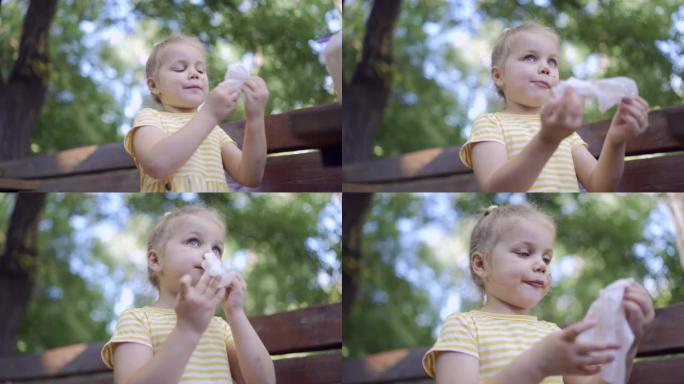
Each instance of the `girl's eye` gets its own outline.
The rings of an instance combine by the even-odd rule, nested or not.
[[[515,251],[514,253],[518,255],[519,256],[523,257],[527,257],[531,254],[529,252],[525,251]]]
[[[187,240],[187,244],[193,246],[199,246],[200,244],[199,240],[195,238],[190,238],[192,239]]]
[[[546,264],[548,265],[549,263],[550,265],[551,259],[550,257],[546,257],[543,259],[545,263]]]
[[[522,59],[525,61],[532,62],[536,61],[536,57],[534,55],[528,54]]]
[[[219,247],[213,247],[214,252],[218,255],[220,256],[222,253],[222,249]]]
[[[557,61],[554,59],[550,59],[549,62],[553,67],[557,67],[558,65]]]

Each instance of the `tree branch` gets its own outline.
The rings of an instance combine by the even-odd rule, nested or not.
[[[32,0],[27,10],[23,25],[18,57],[13,68],[8,82],[24,81],[31,80],[40,80],[46,78],[48,67],[48,41],[50,26],[56,10],[57,0]]]

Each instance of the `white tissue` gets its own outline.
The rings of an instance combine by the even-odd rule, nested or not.
[[[247,67],[242,64],[238,62],[230,65],[227,70],[223,81],[228,83],[237,87],[241,87],[250,75],[250,71]]]
[[[236,272],[230,270],[225,268],[217,256],[212,252],[208,252],[203,255],[203,260],[201,266],[209,276],[213,277],[217,276],[221,276],[221,279],[219,283],[219,287],[222,288],[228,286],[236,276]]]
[[[625,288],[635,281],[631,278],[617,280],[602,290],[598,298],[591,305],[584,319],[593,318],[599,321],[596,325],[578,336],[577,340],[583,342],[596,341],[609,342],[617,342],[621,348],[615,352],[615,358],[612,362],[602,366],[601,375],[606,382],[613,384],[625,384],[626,366],[626,356],[634,340],[634,335],[626,319],[622,303]]]
[[[620,102],[623,97],[633,98],[638,96],[638,89],[635,81],[630,78],[624,77],[617,77],[595,80],[580,80],[571,76],[569,79],[560,82],[553,90],[554,94],[561,95],[564,91],[566,87],[571,87],[578,96],[595,99],[598,101],[599,110],[603,112]]]

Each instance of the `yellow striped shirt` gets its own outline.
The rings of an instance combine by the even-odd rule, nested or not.
[[[106,343],[101,352],[102,359],[107,367],[113,368],[113,353],[117,344],[127,342],[142,344],[152,349],[153,353],[157,353],[165,344],[166,340],[176,324],[176,314],[174,310],[147,306],[142,308],[135,308],[124,311],[118,321],[116,329],[111,339]],[[233,338],[228,324],[222,318],[214,316],[188,361],[182,376],[180,383],[233,383],[227,353],[227,345],[233,343]]]
[[[168,191],[181,192],[230,192],[230,188],[227,183],[222,162],[221,148],[224,143],[236,143],[217,125],[203,141],[187,162],[169,177],[164,180],[155,179],[144,172],[136,156],[134,145],[134,136],[137,128],[147,125],[158,127],[167,136],[181,129],[194,117],[195,113],[179,113],[158,111],[150,108],[145,108],[136,114],[132,128],[125,137],[124,142],[125,149],[132,157],[141,175],[140,181],[141,187],[141,192],[164,192]]]
[[[479,116],[474,120],[470,138],[462,147],[459,155],[465,165],[472,168],[472,145],[477,142],[488,141],[498,142],[504,145],[509,159],[513,158],[519,154],[527,145],[541,128],[541,122],[540,115],[536,114],[530,115],[506,113],[487,113]],[[537,179],[528,192],[579,192],[579,187],[571,151],[578,146],[587,145],[576,132],[563,140],[545,165]]]
[[[435,345],[423,356],[423,367],[430,377],[434,378],[435,374],[436,355],[438,351],[458,352],[473,356],[479,360],[479,375],[480,383],[486,383],[515,358],[550,333],[561,330],[557,325],[549,322],[539,321],[534,316],[498,314],[477,310],[464,313],[456,313],[447,317]],[[554,376],[543,379],[542,383],[563,383],[562,376]]]

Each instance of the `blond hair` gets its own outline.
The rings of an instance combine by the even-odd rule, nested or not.
[[[160,56],[163,49],[173,44],[184,43],[188,43],[201,49],[203,55],[206,56],[206,51],[203,44],[197,37],[184,35],[173,35],[155,44],[154,45],[151,53],[147,60],[145,70],[146,68],[146,78],[156,79],[161,64]],[[161,104],[161,101],[158,96],[153,94],[152,96],[157,103]]]
[[[560,41],[558,34],[552,29],[539,23],[532,21],[527,21],[522,24],[513,28],[506,28],[496,40],[491,56],[491,68],[498,66],[503,69],[503,64],[509,53],[510,47],[515,37],[523,32],[538,31],[551,35],[556,41]],[[495,85],[497,92],[501,97],[506,98],[503,92],[496,83]]]
[[[206,207],[202,205],[190,205],[179,208],[174,211],[165,213],[157,223],[153,229],[148,239],[147,246],[147,253],[155,249],[161,257],[161,250],[168,240],[173,228],[172,226],[173,222],[182,217],[194,215],[208,215],[215,219],[225,233],[226,227],[221,217],[217,211],[211,208]],[[158,289],[158,278],[155,272],[148,266],[148,280]]]
[[[472,257],[475,252],[480,253],[485,260],[490,260],[489,255],[497,242],[506,222],[511,219],[524,217],[526,218],[535,217],[547,222],[555,235],[556,228],[553,219],[548,215],[529,203],[517,205],[490,206],[481,214],[471,233],[470,240],[469,263],[470,274],[474,282],[480,289],[484,289],[484,283],[480,277],[474,272],[472,261]]]

